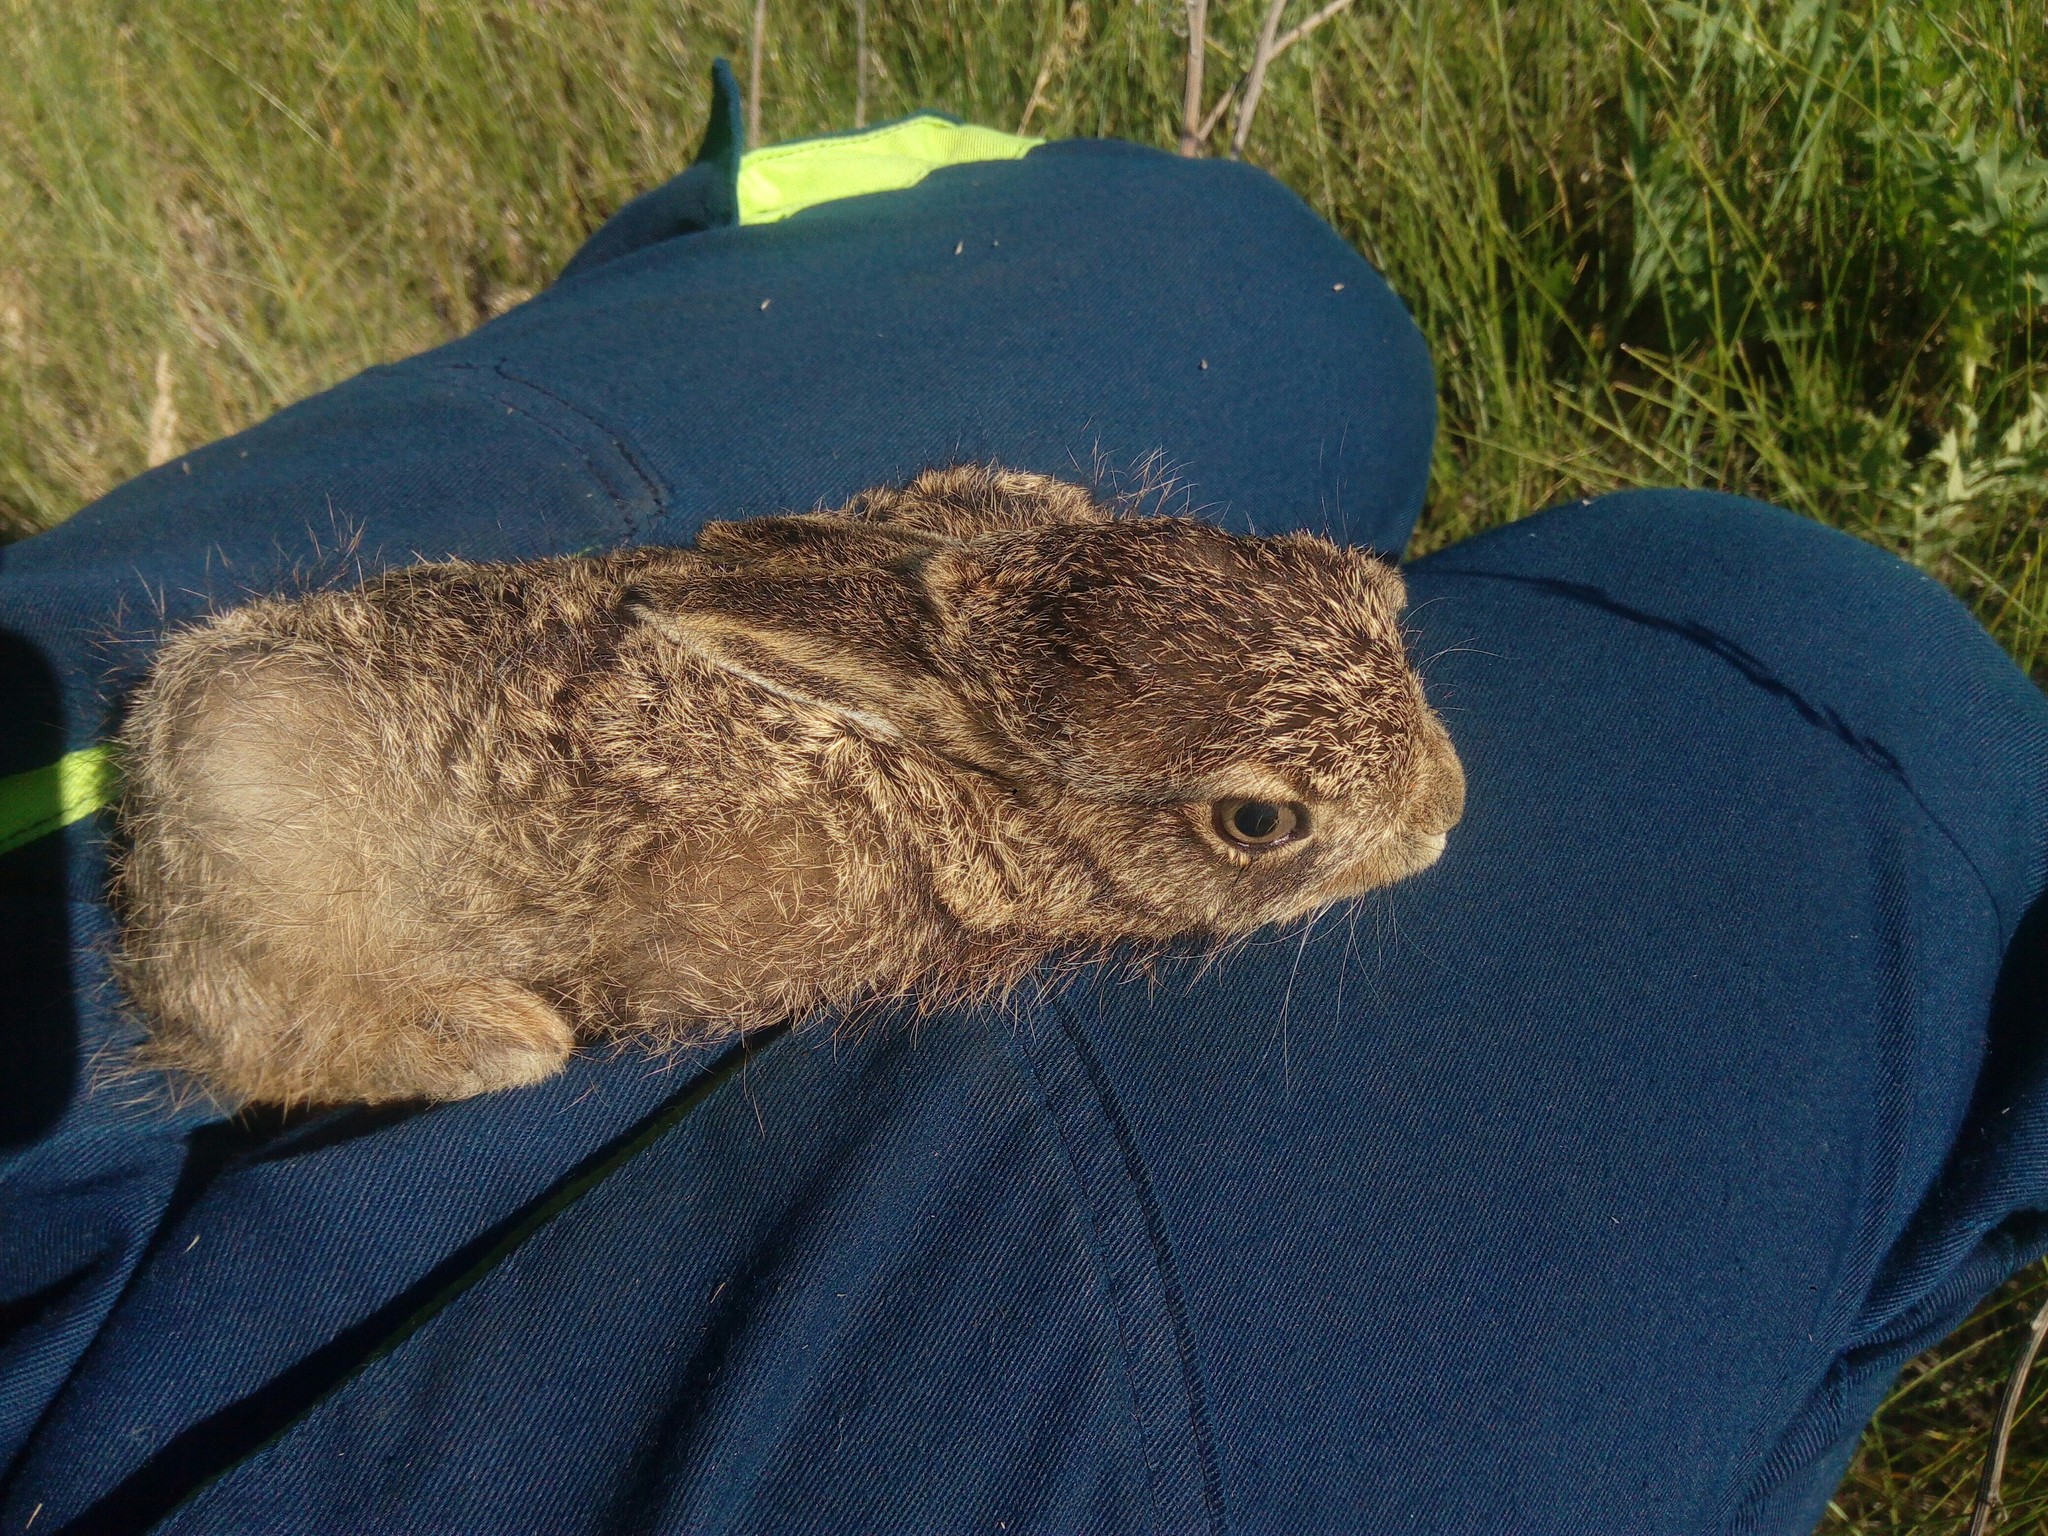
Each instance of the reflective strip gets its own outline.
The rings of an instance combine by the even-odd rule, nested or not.
[[[4,854],[81,819],[112,803],[119,791],[119,775],[112,746],[105,744],[70,752],[54,764],[0,779],[0,854]]]
[[[862,132],[793,142],[750,151],[743,156],[738,177],[739,214],[742,225],[773,222],[824,202],[875,192],[910,188],[943,166],[1018,159],[1045,140],[954,122],[927,113]]]

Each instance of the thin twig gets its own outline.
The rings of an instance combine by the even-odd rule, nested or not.
[[[746,107],[747,117],[747,148],[759,147],[760,137],[761,87],[766,20],[767,0],[756,0],[751,26],[748,87]]]
[[[865,127],[867,105],[868,48],[867,41],[867,0],[855,0],[856,99],[854,109],[854,128]]]
[[[1185,75],[1183,115],[1179,152],[1185,158],[1199,155],[1206,132],[1202,128],[1202,102],[1207,0],[1186,0],[1189,31],[1189,49]]]
[[[1978,1492],[1967,1536],[1985,1536],[1994,1517],[2002,1514],[2003,1507],[1999,1492],[2008,1448],[2008,1442],[2031,1368],[2048,1332],[2048,1305],[2044,1305],[2031,1324],[2027,1341],[2002,1401],[1994,1424],[1992,1448]]]
[[[1216,126],[1236,99],[1241,82],[1231,85],[1200,124],[1197,137],[1199,145],[1205,145]]]
[[[1271,65],[1289,49],[1306,38],[1326,22],[1350,6],[1354,0],[1333,0],[1284,33],[1276,33],[1286,0],[1272,0],[1261,33],[1253,64],[1244,81],[1244,96],[1235,121],[1230,154],[1231,158],[1240,158],[1247,143],[1253,117],[1262,95],[1266,77]]]
[[[1252,64],[1245,80],[1244,94],[1237,111],[1229,154],[1232,159],[1240,158],[1248,138],[1252,120],[1264,88],[1265,77],[1274,57],[1279,24],[1288,0],[1270,0],[1261,28]]]
[[[1087,19],[1084,0],[1072,0],[1045,52],[1030,95],[1015,132],[1025,133],[1036,110],[1046,104],[1045,93],[1055,74],[1064,63],[1069,48],[1078,41]]]
[[[1274,46],[1273,55],[1277,58],[1329,20],[1350,6],[1354,0],[1330,0],[1322,8],[1279,37]]]

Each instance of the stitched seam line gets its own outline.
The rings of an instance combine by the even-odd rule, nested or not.
[[[1810,728],[1835,738],[1841,748],[1899,786],[1917,807],[1928,824],[1954,848],[1982,890],[1997,923],[2001,949],[2006,934],[2012,931],[1996,892],[1968,847],[1927,804],[1899,761],[1882,744],[1855,731],[1834,706],[1819,704],[1769,672],[1762,658],[1698,620],[1679,619],[1621,601],[1594,585],[1557,577],[1450,567],[1434,573],[1441,576],[1496,581],[1531,587],[1629,623],[1678,638],[1706,652],[1762,690],[1780,699]]]
[[[1157,1395],[1143,1388],[1138,1327],[1114,1258],[1111,1234],[1105,1232],[1094,1209],[1094,1191],[1087,1170],[1088,1160],[1055,1101],[1062,1094],[1027,1051],[1018,1050],[1062,1154],[1074,1192],[1076,1215],[1084,1230],[1103,1301],[1113,1327],[1124,1380],[1140,1425],[1138,1444],[1156,1524],[1161,1531],[1169,1528],[1167,1517],[1169,1468],[1148,1408]]]
[[[1180,1278],[1157,1198],[1126,1117],[1098,1057],[1089,1046],[1064,998],[1050,999],[1061,1022],[1062,1029],[1081,1064],[1116,1141],[1127,1179],[1137,1199],[1162,1291],[1162,1299],[1172,1327],[1201,1478],[1203,1501],[1212,1534],[1225,1530],[1220,1471],[1206,1394],[1197,1362]]]
[[[632,474],[640,481],[653,505],[657,517],[668,512],[668,501],[665,489],[625,436],[575,402],[511,371],[504,361],[494,363],[491,371],[501,378],[547,399],[602,434]]]
[[[750,1033],[706,1067],[706,1071],[610,1144],[584,1157],[538,1197],[459,1249],[425,1278],[323,1345],[284,1368],[279,1377],[191,1425],[53,1535],[83,1536],[94,1531],[152,1528],[190,1505],[214,1485],[265,1456],[324,1406],[492,1275],[523,1246],[581,1200],[665,1138],[751,1060],[790,1032],[785,1022]],[[200,1439],[223,1420],[248,1425],[254,1443],[202,1470],[188,1482],[165,1489],[187,1457],[185,1442]],[[332,1378],[319,1384],[278,1419],[266,1410],[259,1418],[252,1413],[279,1382],[320,1364],[322,1355],[338,1351],[354,1356]]]

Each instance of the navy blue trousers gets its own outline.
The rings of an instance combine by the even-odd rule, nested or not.
[[[443,1106],[222,1122],[99,1070],[133,1034],[106,986],[102,829],[88,820],[6,856],[7,1080],[0,1087],[0,1529],[52,1531],[1807,1531],[1897,1368],[2048,1242],[2048,1072],[2041,894],[2048,869],[2048,703],[1937,583],[1859,541],[1748,500],[1646,491],[1553,509],[1410,566],[1417,654],[1469,772],[1469,810],[1437,868],[1209,965],[1171,960],[1151,982],[1098,970],[1020,1009],[844,1038],[818,1027],[680,1058],[591,1057],[539,1088]],[[457,343],[353,381],[143,477],[5,555],[0,607],[8,638],[2,774],[101,738],[161,627],[241,596],[429,556],[512,557],[689,536],[703,519],[809,506],[940,463],[979,458],[1128,485],[1171,474],[1170,504],[1268,532],[1301,525],[1398,552],[1422,503],[1434,424],[1423,343],[1388,287],[1289,192],[1250,168],[1076,141],[757,227],[733,227],[697,171],[629,211],[551,291]]]

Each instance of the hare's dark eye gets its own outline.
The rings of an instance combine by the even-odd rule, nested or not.
[[[1308,831],[1307,808],[1295,803],[1229,797],[1215,803],[1212,816],[1218,835],[1244,848],[1268,848],[1303,839]]]

